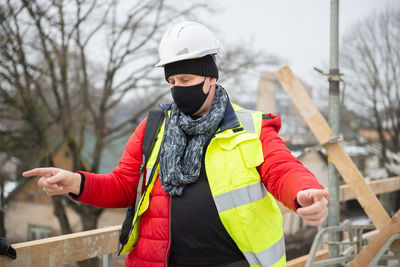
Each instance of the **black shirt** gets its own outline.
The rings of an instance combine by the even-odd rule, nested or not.
[[[178,197],[173,197],[172,202],[171,242],[170,263],[189,264],[217,264],[228,263],[244,259],[243,255],[225,229],[219,217],[218,212],[213,200],[206,175],[204,164],[204,154],[203,152],[202,168],[198,179],[195,183],[185,186],[182,196]]]

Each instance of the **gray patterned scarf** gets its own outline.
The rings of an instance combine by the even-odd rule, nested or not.
[[[172,196],[181,196],[185,185],[195,182],[199,176],[202,162],[203,147],[207,140],[212,137],[217,129],[219,124],[223,118],[228,101],[228,96],[225,90],[220,86],[216,84],[216,94],[210,111],[198,119],[194,119],[182,113],[173,102],[172,105],[170,119],[166,127],[160,153],[160,173],[161,185],[168,194]]]

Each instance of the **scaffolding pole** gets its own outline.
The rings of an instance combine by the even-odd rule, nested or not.
[[[339,84],[340,80],[339,63],[339,0],[331,0],[330,32],[330,56],[329,85],[329,124],[336,136],[339,134],[340,130]],[[328,188],[330,193],[329,198],[328,225],[330,227],[339,225],[340,219],[339,194],[339,179],[338,174],[332,162],[328,159],[329,163],[328,168],[328,175],[329,179]],[[339,256],[339,249],[338,245],[332,244],[328,246],[329,250],[329,258],[334,258]],[[335,232],[330,232],[327,240],[335,242],[339,241],[339,233]]]

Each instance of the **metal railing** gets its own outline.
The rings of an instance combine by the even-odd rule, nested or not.
[[[363,238],[364,231],[376,229],[373,225],[351,225],[351,221],[346,221],[341,225],[337,226],[333,226],[324,228],[319,231],[315,238],[312,246],[310,250],[309,256],[305,265],[307,267],[311,267],[336,265],[342,263],[350,262],[362,249],[362,247],[368,242],[364,236]],[[342,251],[342,255],[332,258],[318,261],[314,261],[315,256],[318,248],[322,246],[323,240],[324,235],[328,235],[330,233],[339,233],[347,232],[349,238],[348,240],[333,242],[332,240],[325,243],[329,245],[333,244],[338,246],[339,250],[337,252]]]

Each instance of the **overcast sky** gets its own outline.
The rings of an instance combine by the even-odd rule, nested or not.
[[[249,1],[233,0],[218,0],[218,16],[212,15],[207,21],[208,25],[219,29],[224,41],[228,42],[243,39],[253,40],[255,47],[265,49],[266,52],[280,56],[293,70],[301,79],[315,86],[322,81],[326,80],[311,68],[318,67],[328,73],[329,63],[330,25],[330,0],[274,0],[253,0]],[[365,16],[388,7],[400,7],[400,0],[342,0],[339,4],[339,32],[342,37],[349,28]]]

